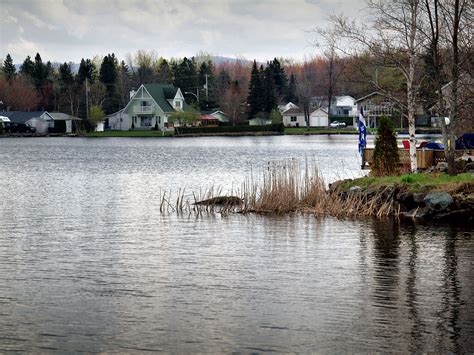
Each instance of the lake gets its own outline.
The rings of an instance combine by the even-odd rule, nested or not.
[[[474,347],[474,234],[471,228],[457,225],[420,225],[400,224],[392,220],[342,220],[309,216],[207,215],[160,213],[160,193],[186,188],[187,194],[221,190],[225,193],[239,190],[243,181],[251,176],[259,176],[269,162],[291,159],[318,165],[326,181],[361,176],[356,136],[335,136],[219,137],[143,139],[23,138],[0,139],[0,351],[59,352],[130,352],[155,351],[178,352],[434,352],[470,352]]]

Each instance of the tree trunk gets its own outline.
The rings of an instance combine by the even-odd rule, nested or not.
[[[415,86],[415,69],[416,59],[415,44],[417,28],[417,4],[415,1],[411,6],[410,38],[409,49],[409,64],[407,82],[407,101],[408,121],[409,131],[410,153],[411,172],[416,172],[417,170],[416,137],[415,133],[416,115],[416,95],[417,89]]]

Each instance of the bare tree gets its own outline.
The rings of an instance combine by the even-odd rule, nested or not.
[[[386,68],[391,68],[400,72],[404,76],[406,87],[406,96],[403,100],[393,94],[376,78],[368,78],[376,89],[383,95],[395,101],[403,110],[408,119],[410,142],[410,153],[411,171],[415,172],[417,168],[415,124],[419,86],[422,77],[418,69],[420,65],[420,53],[422,52],[425,39],[419,32],[421,7],[420,0],[401,0],[397,1],[383,0],[368,0],[367,5],[372,14],[372,21],[361,24],[342,15],[331,17],[333,29],[342,38],[349,41],[359,51],[367,51],[379,60],[379,65]]]
[[[434,110],[438,117],[449,116],[449,124],[441,118],[445,154],[448,165],[448,172],[452,175],[456,174],[455,159],[455,133],[459,123],[460,114],[465,106],[472,107],[472,78],[469,74],[463,75],[462,68],[470,61],[472,54],[472,31],[473,9],[469,0],[425,0],[424,5],[428,27],[420,29],[428,39],[431,62],[430,75],[428,79],[432,81],[436,90],[436,103]],[[449,81],[445,86],[443,80],[443,70]],[[443,62],[443,52],[447,54]],[[444,64],[449,60],[449,68]]]
[[[297,79],[296,92],[298,99],[299,106],[303,109],[305,119],[306,127],[308,130],[310,126],[310,109],[311,99],[314,95],[315,91],[316,73],[308,62],[304,62],[302,68],[301,73]]]

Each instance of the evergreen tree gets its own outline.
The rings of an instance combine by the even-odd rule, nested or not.
[[[132,82],[131,73],[126,63],[122,60],[120,64],[118,82],[118,86],[120,97],[120,104],[122,107],[126,105],[128,103],[129,99],[129,94],[132,87]]]
[[[174,82],[174,86],[181,89],[182,93],[185,94],[185,92],[191,92],[197,94],[196,90],[198,85],[198,77],[195,63],[194,58],[190,59],[185,57],[178,65],[177,63],[173,66]],[[189,101],[196,103],[196,98],[190,94]]]
[[[11,83],[15,80],[16,74],[16,69],[11,57],[10,54],[7,54],[6,58],[4,61],[2,70],[8,82]]]
[[[77,81],[79,85],[83,84],[86,78],[87,78],[91,85],[92,84],[93,84],[95,80],[94,74],[96,69],[94,63],[89,59],[84,60],[84,58],[82,58],[80,64],[77,76]]]
[[[20,74],[26,79],[30,81],[33,81],[34,71],[35,66],[33,61],[32,61],[30,56],[27,56],[23,63],[20,67]]]
[[[50,62],[46,64],[43,63],[41,57],[39,53],[37,53],[35,57],[35,59],[33,71],[33,78],[34,84],[37,89],[40,89],[43,85],[50,74],[52,70],[52,66]]]
[[[285,98],[285,101],[288,102],[298,103],[297,93],[297,88],[296,77],[294,73],[292,73],[290,77],[289,85],[288,85]]]
[[[262,111],[269,115],[271,111],[277,107],[276,91],[274,81],[274,71],[271,65],[267,65],[267,66],[263,71],[261,75],[263,78],[262,102],[262,108],[261,106]]]
[[[168,62],[166,59],[162,58],[159,63],[158,67],[157,78],[157,82],[161,84],[167,84],[172,83],[172,71]]]
[[[379,122],[379,126],[377,133],[373,158],[373,165],[372,174],[378,176],[399,175],[399,165],[400,163],[397,142],[395,134],[391,120],[387,117],[382,117]]]
[[[262,101],[261,97],[262,93],[262,89],[263,89],[261,80],[260,71],[258,70],[256,60],[254,60],[252,67],[247,100],[248,107],[249,109],[248,114],[250,119],[256,116],[256,114],[262,110]]]
[[[59,81],[61,86],[66,86],[73,85],[74,81],[74,76],[72,72],[71,66],[72,65],[65,62],[64,64],[60,65],[59,70]]]
[[[283,68],[277,58],[273,58],[275,59],[269,64],[273,78],[274,85],[275,89],[275,93],[277,96],[278,101],[284,100],[286,93],[288,89],[288,79],[285,73],[284,66]]]
[[[215,81],[213,63],[209,60],[208,62],[202,62],[199,71],[199,85],[201,98],[200,102],[200,106],[201,110],[210,110],[216,106],[215,95]],[[207,83],[207,88],[205,87]]]
[[[106,97],[104,101],[104,109],[106,113],[111,113],[119,109],[119,105],[120,99],[118,93],[117,87],[118,67],[118,63],[116,58],[113,53],[105,56],[103,60],[101,65],[99,74],[100,82],[106,86]]]

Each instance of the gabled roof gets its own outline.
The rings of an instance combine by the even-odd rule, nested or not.
[[[160,107],[163,111],[167,113],[176,111],[170,104],[167,100],[173,100],[175,97],[178,90],[179,89],[169,84],[145,84],[143,85],[146,90]],[[184,101],[183,107],[183,111],[196,111]]]
[[[367,95],[356,100],[355,99],[355,103],[357,103],[364,100],[377,95],[385,97],[386,96],[377,91],[375,91]]]
[[[81,118],[64,113],[60,112],[52,112],[48,114],[55,120],[82,120]]]
[[[301,114],[304,112],[298,107],[294,107],[290,108],[282,113],[282,115],[297,114]]]
[[[328,114],[328,110],[324,108],[320,107],[316,109],[311,112],[311,114],[312,114],[317,111],[321,111],[327,114]]]
[[[8,117],[9,118],[11,122],[18,123],[25,123],[30,120],[34,118],[40,118],[45,112],[50,119],[54,119],[45,111],[2,111],[0,114],[2,116]]]

